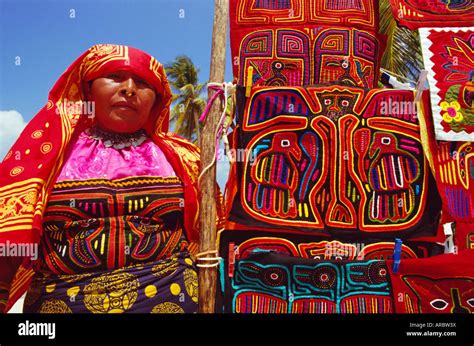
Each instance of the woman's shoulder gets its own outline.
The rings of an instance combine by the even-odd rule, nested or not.
[[[163,135],[162,139],[176,151],[185,159],[192,161],[199,161],[200,157],[200,148],[196,145],[188,140],[172,132],[169,132]]]

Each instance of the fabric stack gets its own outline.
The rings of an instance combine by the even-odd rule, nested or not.
[[[228,218],[226,229],[220,233],[221,279],[221,307],[224,312],[343,313],[439,312],[474,311],[473,297],[467,292],[474,287],[474,275],[472,251],[462,251],[473,244],[472,217],[474,210],[474,154],[470,143],[451,144],[434,153],[435,141],[426,130],[426,119],[431,119],[430,97],[425,93],[417,104],[414,90],[377,89],[381,56],[385,47],[385,38],[379,34],[378,1],[371,0],[232,0],[230,6],[231,40],[234,74],[238,85],[236,119],[236,127],[231,136],[231,148],[241,153],[231,167],[226,197]],[[456,220],[456,247],[442,246],[453,238],[444,224]],[[472,39],[449,50],[458,54],[461,49],[472,57]],[[447,99],[446,112],[458,106]],[[461,93],[458,86],[456,95],[465,94],[469,103],[469,88]],[[444,292],[429,290],[433,284],[443,288]],[[458,56],[459,65],[469,60]],[[439,167],[434,177],[430,168]]]

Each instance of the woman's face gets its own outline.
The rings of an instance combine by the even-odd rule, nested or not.
[[[138,76],[126,71],[118,71],[93,80],[89,93],[89,100],[95,103],[95,115],[98,126],[105,130],[120,133],[132,133],[143,128],[147,122],[156,99],[156,94],[152,86]]]

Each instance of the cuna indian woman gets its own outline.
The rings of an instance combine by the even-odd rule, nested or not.
[[[172,96],[163,65],[147,53],[128,46],[103,44],[94,46],[81,55],[61,76],[50,92],[47,104],[29,123],[0,165],[0,243],[11,246],[28,244],[38,249],[37,256],[5,256],[0,258],[0,311],[7,311],[27,291],[23,312],[44,313],[120,313],[124,312],[155,313],[175,312],[194,313],[198,306],[198,279],[193,257],[197,250],[198,232],[198,200],[197,179],[199,172],[199,152],[196,146],[169,132],[169,108]]]

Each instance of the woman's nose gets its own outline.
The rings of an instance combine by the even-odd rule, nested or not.
[[[134,96],[136,93],[136,85],[133,79],[134,78],[129,78],[123,81],[121,86],[120,93],[129,97]]]

